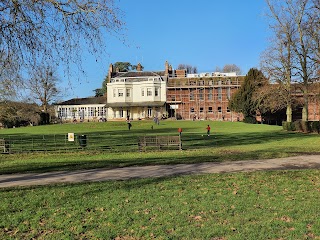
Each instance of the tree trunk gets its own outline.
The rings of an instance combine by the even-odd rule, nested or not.
[[[302,112],[302,121],[308,121],[308,105],[305,104],[303,107]]]
[[[305,88],[304,92],[303,97],[304,100],[302,112],[302,121],[308,121],[308,92]]]
[[[287,117],[287,122],[290,122],[291,124],[292,120],[292,106],[291,105],[287,105],[286,115]]]

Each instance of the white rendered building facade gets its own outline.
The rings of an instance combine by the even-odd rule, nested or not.
[[[70,122],[75,120],[80,121],[99,121],[106,118],[107,114],[106,101],[106,97],[93,97],[89,98],[79,98],[71,99],[67,101],[56,104],[54,108],[55,110],[55,115],[62,121],[66,122]]]
[[[135,71],[133,72],[123,72],[109,73],[110,78],[107,84],[107,102],[108,112],[107,119],[145,119],[157,117],[159,118],[166,114],[166,110],[165,106],[166,100],[166,89],[167,79],[162,72],[151,72]]]

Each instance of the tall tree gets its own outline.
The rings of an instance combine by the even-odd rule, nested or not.
[[[44,112],[47,112],[49,104],[54,101],[58,98],[61,91],[59,90],[58,85],[59,79],[56,74],[55,70],[50,67],[43,66],[39,66],[31,72],[31,76],[25,83],[26,89],[28,89],[30,93],[31,100],[33,99],[40,103]]]
[[[227,64],[223,67],[222,72],[227,73],[236,72],[237,75],[240,75],[242,72],[240,68],[241,67],[239,67],[235,64]]]
[[[270,11],[270,17],[273,27],[281,30],[286,31],[288,24],[293,31],[286,44],[290,45],[290,47],[293,53],[292,70],[292,76],[296,76],[296,81],[301,81],[302,85],[303,99],[304,101],[302,115],[302,121],[308,121],[308,103],[310,83],[314,80],[317,66],[316,62],[313,61],[315,54],[313,47],[315,43],[313,38],[309,35],[311,25],[310,24],[310,17],[312,14],[313,4],[317,1],[303,0],[288,0],[284,1],[266,0]]]
[[[38,62],[48,61],[52,64],[54,60],[62,62],[67,66],[71,63],[76,63],[78,67],[82,56],[82,48],[97,55],[104,48],[105,42],[105,33],[120,36],[120,32],[123,28],[123,23],[121,20],[121,12],[116,6],[113,0],[40,0],[8,0],[0,2],[0,52],[6,52],[9,60],[14,55],[21,67],[25,62],[32,68]]]
[[[189,74],[197,73],[197,67],[187,64],[179,64],[177,68],[177,69],[181,70],[185,69],[183,70],[186,70],[186,73]]]
[[[98,88],[92,91],[96,92],[95,93],[95,97],[105,96],[104,95],[106,94],[107,90],[107,88],[108,76],[106,76],[103,81],[102,84],[101,88]]]
[[[292,78],[293,66],[293,57],[294,53],[292,49],[292,45],[290,44],[294,30],[293,24],[289,21],[280,28],[276,27],[275,28],[271,27],[277,37],[273,39],[272,43],[265,52],[264,51],[261,57],[261,66],[262,70],[269,79],[272,84],[277,84],[277,86],[270,87],[260,92],[257,97],[261,98],[268,99],[269,103],[274,106],[280,106],[285,105],[286,109],[287,122],[292,122],[292,107],[293,101],[292,86],[293,82]],[[275,99],[278,103],[276,105],[274,102]],[[271,90],[271,92],[267,90]]]
[[[129,62],[115,62],[117,63],[113,63],[115,64],[113,65],[116,70],[117,71],[121,72],[125,72],[132,71],[137,69],[138,65],[134,65]],[[144,67],[140,64],[140,66],[142,69],[142,71]]]
[[[258,104],[259,102],[253,97],[255,92],[256,91],[267,83],[267,79],[266,79],[261,71],[255,68],[251,68],[246,75],[243,83],[240,88],[232,97],[229,103],[229,108],[233,111],[238,112],[243,114],[245,122],[255,122],[257,111],[259,108]]]
[[[314,61],[316,65],[317,69],[317,78],[319,82],[320,80],[320,0],[313,0],[313,5],[310,12],[309,24],[307,28],[308,32],[310,36],[313,40],[313,51],[315,54]]]

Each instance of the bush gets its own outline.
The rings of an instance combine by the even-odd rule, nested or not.
[[[283,129],[287,131],[294,131],[296,130],[295,125],[293,122],[289,122],[283,121],[282,124]]]
[[[318,133],[319,135],[320,129],[320,122],[318,121],[314,121],[312,122],[311,123],[311,131],[314,132]]]
[[[255,124],[257,123],[257,121],[255,117],[247,116],[246,116],[243,121],[244,123],[248,123]]]
[[[294,122],[294,124],[296,131],[304,132],[306,133],[311,131],[311,129],[310,122],[306,121],[298,120]]]
[[[49,113],[41,112],[40,115],[40,123],[41,125],[45,125],[50,123],[50,115]]]

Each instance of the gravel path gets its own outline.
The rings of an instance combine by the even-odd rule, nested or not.
[[[241,161],[237,161],[217,163],[179,164],[175,165],[159,165],[136,167],[129,167],[110,169],[96,169],[73,171],[65,171],[42,173],[14,174],[0,175],[0,188],[23,186],[43,185],[63,183],[91,182],[113,180],[123,180],[135,178],[161,177],[179,175],[213,173],[247,172],[251,171],[270,170],[304,169],[320,169],[320,155],[305,155],[303,156],[299,156],[276,159]]]

